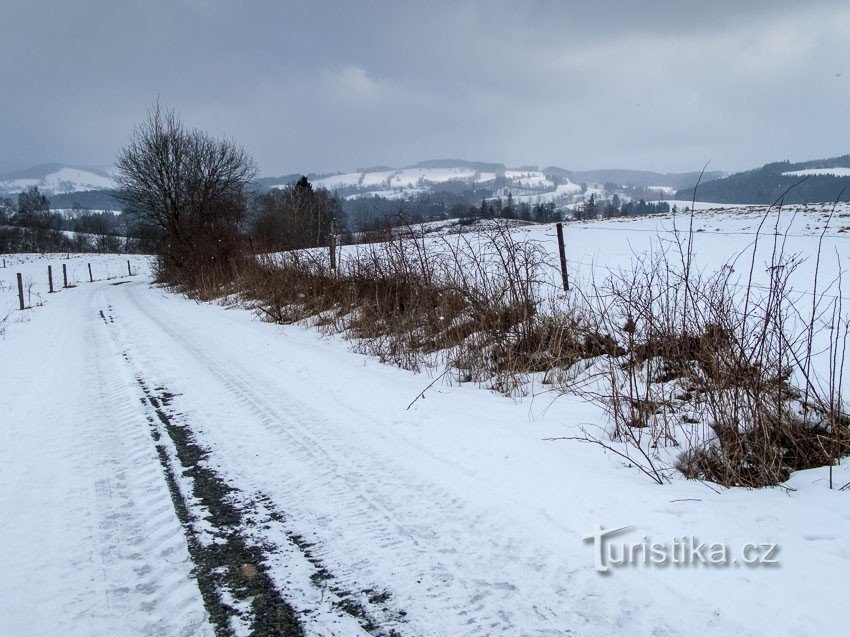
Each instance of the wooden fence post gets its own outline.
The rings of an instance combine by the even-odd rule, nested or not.
[[[68,288],[67,266],[64,262],[62,265],[63,275],[63,286],[64,288]]]
[[[130,261],[128,258],[127,262],[128,272],[128,276],[132,276],[132,273]]]
[[[560,259],[560,263],[562,278],[562,283],[564,291],[569,291],[569,285],[565,252],[565,247],[563,231],[563,224],[559,221],[556,225]]]
[[[48,269],[49,289],[49,293],[54,293],[52,274],[52,266],[48,264]]]
[[[335,220],[331,219],[330,224],[329,245],[330,263],[330,268],[332,271],[336,271],[336,248],[335,225]]]
[[[92,264],[88,263],[88,270],[90,278],[90,282],[93,282],[93,278],[91,265]]]
[[[24,295],[23,288],[22,277],[21,273],[17,273],[17,278],[18,290],[20,309],[23,310],[25,309]]]

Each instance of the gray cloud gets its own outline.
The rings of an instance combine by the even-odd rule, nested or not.
[[[239,140],[256,158],[264,174],[352,168],[380,163],[399,165],[433,157],[458,157],[510,163],[555,164],[570,168],[623,167],[670,170],[694,169],[710,158],[715,168],[739,169],[782,158],[799,159],[850,152],[844,132],[850,109],[850,7],[835,1],[808,2],[717,0],[711,3],[646,1],[579,2],[308,2],[180,0],[138,2],[5,0],[0,7],[0,72],[5,90],[0,103],[0,171],[48,161],[107,164],[155,98],[179,111],[188,123]]]

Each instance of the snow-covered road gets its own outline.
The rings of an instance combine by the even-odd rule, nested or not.
[[[0,635],[202,635],[229,630],[239,634],[287,634],[290,612],[307,635],[676,635],[843,634],[836,615],[842,606],[850,518],[845,495],[824,490],[822,470],[795,475],[795,494],[777,490],[716,492],[684,479],[659,488],[596,448],[544,439],[569,433],[577,423],[599,421],[597,410],[573,398],[546,395],[518,403],[473,387],[434,387],[409,410],[405,409],[431,379],[380,364],[308,329],[262,324],[245,311],[195,303],[135,279],[88,284],[54,295],[0,341],[0,512]],[[715,543],[778,542],[782,548],[780,568],[624,568],[607,577],[594,572],[592,550],[580,537],[599,526],[636,525],[635,542],[644,534],[660,541],[690,533]]]
[[[212,634],[194,578],[182,528],[176,517],[144,415],[139,408],[132,380],[97,309],[115,286],[105,282],[60,294],[24,327],[36,338],[11,339],[3,344],[2,426],[0,433],[0,476],[2,480],[0,529],[3,575],[0,579],[0,635],[32,635]]]

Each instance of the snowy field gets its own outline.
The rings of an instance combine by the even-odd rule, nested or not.
[[[7,324],[29,320],[32,313],[12,314],[19,306],[17,274],[21,273],[26,307],[36,307],[46,304],[50,298],[50,287],[48,275],[48,267],[52,269],[53,289],[58,293],[64,287],[63,268],[64,264],[69,288],[102,280],[110,281],[125,277],[130,273],[145,275],[149,272],[149,258],[136,255],[59,253],[49,254],[10,254],[0,255],[0,318],[7,317]],[[77,233],[69,232],[64,233],[73,238]]]
[[[764,266],[773,251],[774,237],[778,232],[780,245],[789,254],[798,255],[804,259],[795,277],[800,292],[810,291],[814,278],[815,259],[822,234],[822,260],[824,269],[819,276],[821,291],[836,278],[839,268],[847,268],[850,255],[850,205],[840,204],[830,219],[832,205],[788,206],[781,210],[758,206],[730,206],[697,201],[693,218],[695,260],[702,268],[717,269],[732,261],[742,271],[748,268],[754,242],[760,232],[756,263],[756,278],[765,278]],[[691,202],[670,201],[678,205],[680,212],[649,216],[641,219],[620,219],[569,224],[566,228],[569,259],[575,263],[578,272],[587,274],[587,267],[627,267],[636,256],[656,249],[661,244],[668,245],[675,240],[676,232],[686,241],[691,217],[682,210]],[[529,231],[531,236],[541,231],[536,229]]]
[[[826,468],[796,473],[783,489],[721,489],[682,478],[660,487],[596,446],[546,439],[574,434],[582,424],[604,422],[600,409],[541,385],[520,402],[469,385],[449,386],[351,352],[347,343],[307,328],[263,323],[247,310],[187,300],[151,285],[146,259],[131,256],[132,278],[124,256],[72,255],[68,263],[76,287],[48,295],[45,270],[50,262],[59,288],[63,255],[9,257],[8,267],[0,271],[0,317],[8,316],[0,346],[0,537],[4,566],[0,584],[0,635],[213,635],[217,626],[235,634],[263,634],[271,601],[281,596],[306,635],[514,636],[519,635],[755,635],[846,635],[844,569],[850,569],[850,493],[827,489]],[[669,216],[565,225],[570,272],[578,285],[606,267],[622,267],[689,219]],[[736,561],[725,565],[634,566],[596,572],[593,546],[581,539],[600,528],[634,527],[619,536],[625,543],[670,542],[686,536],[727,546]],[[719,265],[747,250],[761,219],[759,210],[699,211],[694,218],[696,260],[707,268]],[[794,280],[802,295],[810,287],[815,253],[828,209],[784,211],[778,221],[789,231],[789,247],[809,257]],[[847,266],[850,210],[842,207],[827,228],[823,251],[834,265],[821,271],[831,281]],[[745,566],[739,558],[747,545],[776,545],[775,564]],[[553,226],[527,226],[513,231],[557,254]],[[31,285],[32,310],[18,311],[14,276],[20,271]],[[841,465],[836,472],[838,484],[850,483],[850,470]],[[88,261],[98,281],[88,283]]]
[[[505,178],[524,188],[553,188],[554,184],[548,179],[544,173],[537,171],[521,171],[507,170],[505,173]]]

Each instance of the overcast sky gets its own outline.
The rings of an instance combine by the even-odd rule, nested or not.
[[[0,172],[52,161],[79,164],[109,164],[156,96],[191,125],[237,140],[255,157],[262,175],[351,169],[379,164],[400,166],[431,158],[454,158],[577,169],[628,168],[667,171],[698,170],[709,159],[713,169],[740,170],[780,159],[800,160],[850,153],[850,2],[826,0],[594,1],[373,2],[173,0],[0,0]]]

